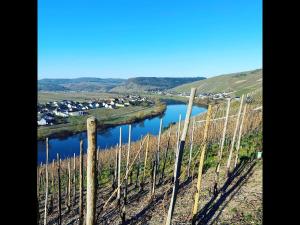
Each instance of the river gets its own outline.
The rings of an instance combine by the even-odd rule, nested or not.
[[[181,113],[183,121],[185,118],[185,114],[187,109],[187,105],[182,103],[183,104],[171,104],[167,105],[166,111],[163,115],[154,117],[150,119],[146,119],[143,121],[132,124],[132,133],[131,140],[135,141],[146,135],[150,133],[154,135],[157,135],[159,131],[159,125],[161,116],[163,119],[163,127],[168,127],[172,122],[177,122]],[[73,156],[72,154],[79,155],[79,143],[80,139],[83,139],[84,152],[86,152],[87,144],[87,136],[85,131],[80,133],[61,138],[55,138],[49,139],[49,162],[56,158],[57,153],[59,153],[62,159]],[[122,141],[125,145],[128,141],[128,125],[120,125],[103,130],[97,132],[97,142],[101,149],[108,148],[116,145],[119,141],[119,130],[122,126]],[[45,163],[46,159],[46,152],[45,141],[38,141],[38,153],[37,164]],[[193,106],[192,112],[192,116],[200,114],[206,111],[206,108],[197,106]]]

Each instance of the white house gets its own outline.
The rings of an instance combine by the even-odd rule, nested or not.
[[[110,109],[114,109],[115,107],[115,105],[105,104],[105,106],[103,107]]]
[[[47,125],[47,121],[43,118],[37,121],[38,125],[43,126],[43,125]]]
[[[86,112],[82,111],[78,111],[74,112],[70,112],[69,115],[74,116],[81,116],[86,114]]]
[[[125,107],[125,105],[124,104],[116,103],[115,105],[118,107]]]
[[[50,121],[50,120],[54,120],[54,117],[52,116],[47,115],[43,116],[44,119]]]
[[[53,112],[56,116],[67,117],[68,117],[68,112],[63,112],[55,110]]]

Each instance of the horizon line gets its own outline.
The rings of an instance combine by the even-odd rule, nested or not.
[[[207,78],[205,79],[210,78],[218,76],[233,74],[238,73],[248,72],[257,70],[261,70],[263,69],[261,66],[260,68],[252,69],[243,71],[223,73],[222,74],[210,75],[204,76],[206,75],[200,76],[192,76],[194,75],[188,76],[146,76],[148,75],[140,76],[134,76],[125,78],[107,77],[89,76],[80,76],[72,78],[42,78],[36,80],[54,79],[64,79],[68,80],[84,78],[89,78],[106,79],[114,79],[127,80],[133,78],[143,78],[147,77],[156,78]],[[121,75],[120,77],[122,77]]]

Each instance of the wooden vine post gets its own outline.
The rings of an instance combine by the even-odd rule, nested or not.
[[[100,170],[100,148],[98,145],[96,153],[96,186],[97,188],[100,187],[100,175],[101,177]]]
[[[150,136],[148,133],[147,138],[147,140],[145,154],[144,165],[143,169],[143,173],[141,185],[141,190],[143,190],[145,180],[147,165],[147,160],[148,154],[149,142]]]
[[[141,186],[140,183],[140,178],[139,174],[140,176],[140,171],[141,157],[141,153],[140,153],[141,151],[139,151],[137,163],[136,170],[136,183],[135,188],[137,188]],[[141,136],[140,146],[140,150],[142,149],[142,138]]]
[[[177,153],[179,146],[180,137],[181,123],[181,114],[179,114],[178,127],[176,138],[176,142],[175,157],[175,161],[177,157]]]
[[[230,170],[231,160],[233,152],[233,148],[234,150],[236,136],[239,125],[240,116],[242,108],[244,96],[243,94],[242,97],[240,101],[240,105],[236,121],[235,129],[234,132],[231,144],[231,146],[227,162],[226,169],[227,177],[231,176],[230,175]]]
[[[160,121],[159,132],[158,139],[157,154],[157,176],[158,174],[160,162],[160,146],[161,138],[162,126],[163,120],[161,117]]]
[[[125,223],[126,215],[127,196],[128,180],[128,176],[127,176],[129,168],[129,162],[131,142],[131,123],[129,126],[128,136],[128,142],[127,155],[126,162],[125,175],[126,173],[125,179],[124,196],[124,202],[121,213],[121,217],[122,223]]]
[[[40,187],[39,194],[42,194],[40,192],[42,191],[43,181],[43,173],[42,162],[40,163],[39,176],[39,181]]]
[[[118,167],[118,144],[116,145],[115,154],[115,164],[114,173],[113,186],[112,184],[114,190],[115,189],[117,188],[117,183]]]
[[[96,153],[97,139],[96,135],[97,121],[95,117],[89,117],[87,120],[87,135],[88,139],[87,160],[87,194],[86,205],[87,209],[86,214],[86,225],[94,225],[95,223],[96,200]]]
[[[184,125],[180,141],[179,147],[177,153],[178,153],[176,159],[175,163],[175,167],[173,190],[171,199],[168,211],[168,213],[166,221],[166,225],[170,225],[171,223],[173,213],[176,202],[177,195],[179,187],[179,180],[181,169],[181,167],[183,152],[189,124],[192,110],[193,102],[195,96],[196,90],[196,88],[191,88],[191,92],[187,109]]]
[[[61,163],[59,154],[57,152],[57,167],[58,183],[58,205],[57,203],[58,207],[58,221],[57,219],[58,225],[62,224],[61,223],[61,186],[60,171],[60,167]]]
[[[199,160],[198,176],[197,183],[197,188],[194,199],[194,204],[193,206],[192,217],[194,223],[195,216],[197,213],[198,209],[198,205],[200,194],[201,187],[202,175],[204,161],[207,143],[207,137],[210,120],[211,114],[211,105],[209,105],[206,117],[206,121],[204,129],[204,135],[202,145],[201,152]]]
[[[71,159],[69,159],[68,162],[68,204],[67,202],[68,211],[70,210],[71,196],[71,167],[70,163]]]
[[[39,204],[39,199],[37,194],[36,198],[36,202],[37,208],[36,206],[37,220],[37,224],[39,224],[40,218],[39,206],[38,208]]]
[[[227,128],[228,122],[229,113],[230,109],[230,98],[227,99],[227,104],[225,120],[223,130],[222,137],[221,141],[220,150],[218,154],[218,163],[216,169],[216,173],[214,187],[214,193],[216,194],[218,189],[218,185],[219,179],[220,168],[223,152],[225,140]]]
[[[168,152],[170,143],[171,129],[169,129],[168,136],[167,145],[165,151],[163,165],[161,173],[160,183],[162,183],[164,179],[164,175],[166,164],[166,163],[168,156]]]
[[[37,166],[37,196],[39,200],[39,195],[40,185],[40,181],[39,170],[39,166]]]
[[[79,160],[80,158],[79,167],[79,224],[82,225],[83,223],[83,142],[84,141],[80,140],[80,155]]]
[[[239,151],[241,138],[243,126],[245,116],[247,108],[247,102],[244,106],[242,117],[241,123],[240,125],[238,139],[236,149],[236,155],[234,164],[234,168],[236,168],[236,167],[238,160]]]
[[[162,119],[161,117],[160,122],[159,132],[158,139],[157,150],[155,155],[154,158],[153,172],[152,187],[151,196],[153,197],[155,193],[156,181],[156,177],[158,176],[159,162],[159,155],[160,143],[161,135],[162,123]]]
[[[187,173],[187,177],[190,178],[190,169],[192,157],[193,143],[194,138],[195,122],[195,118],[193,118],[193,121],[191,133],[191,141],[190,146],[189,157],[188,166]]]
[[[76,200],[76,161],[75,154],[74,152],[74,156],[73,158],[74,162],[72,163],[74,163],[73,167],[74,165],[73,170],[74,175],[73,178],[73,203],[75,206]]]
[[[155,188],[156,172],[157,160],[155,158],[156,158],[155,155],[153,160],[152,163],[152,169],[151,174],[152,172],[151,177],[152,186],[151,193],[151,197],[152,199],[155,193]]]
[[[126,174],[128,173],[130,156],[131,140],[131,124],[129,125],[128,138],[128,145],[127,152],[126,167]],[[126,206],[127,202],[127,197],[128,181],[128,177],[125,177],[125,182],[124,197],[124,203]]]
[[[45,172],[46,180],[45,195],[45,200],[44,215],[44,225],[48,224],[47,223],[47,210],[48,194],[48,150],[49,152],[48,138],[46,138],[46,160],[45,169],[46,167]]]
[[[116,193],[118,188],[116,189],[115,189],[108,199],[104,204],[102,208],[103,211],[111,200],[112,198]],[[136,159],[137,159],[138,155],[140,152],[142,148],[141,147],[135,156],[129,167],[129,171],[131,171],[134,163],[135,163]],[[123,184],[124,180],[128,175],[128,173],[126,173],[124,177],[122,178],[122,182]],[[144,143],[146,139],[142,140],[142,147]]]
[[[51,180],[50,178],[51,182],[51,188],[49,188],[49,193],[51,194],[51,198],[53,196],[54,192],[54,158],[52,161],[52,164],[49,164],[49,166],[51,173]],[[50,184],[50,181],[49,182]]]
[[[122,141],[122,127],[120,127],[120,133],[119,142],[118,159],[118,180],[117,178],[118,182],[117,197],[118,206],[120,204],[121,190],[121,157]]]

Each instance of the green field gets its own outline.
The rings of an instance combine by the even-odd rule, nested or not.
[[[89,100],[96,99],[106,99],[120,96],[124,95],[120,93],[114,93],[92,92],[38,92],[38,102],[42,104],[51,101],[60,101],[65,99],[67,100],[71,100],[81,102],[85,102]],[[151,98],[155,100],[172,100],[180,102],[188,102],[188,98],[180,96],[170,96],[154,94],[148,94],[144,93],[140,92],[142,93],[135,93],[141,95],[139,96],[147,97]]]
[[[173,95],[168,95],[150,94],[146,94],[142,95],[150,98],[155,99],[156,99],[159,101],[164,102],[168,104],[177,103],[183,103],[187,104],[189,100],[189,98],[181,96]],[[212,104],[212,105],[217,103],[221,101],[217,100],[204,100],[195,98],[193,104],[196,105],[203,107],[207,107],[209,105],[207,104]]]
[[[161,113],[166,109],[165,105],[158,102],[155,106],[146,106],[148,107],[140,106],[130,106],[125,108],[111,109],[102,108],[98,109],[93,109],[88,111],[89,115],[71,117],[67,118],[67,123],[48,126],[38,127],[38,140],[48,137],[62,136],[86,130],[86,121],[89,116],[94,116],[98,119],[99,123],[98,125],[100,129],[106,127],[138,121],[144,118],[153,116]]]
[[[176,92],[176,93],[189,92],[192,87],[197,87],[197,93],[209,92],[211,93],[216,92],[214,93],[221,92],[233,92],[234,95],[239,96],[250,92],[262,88],[262,69],[258,69],[258,70],[229,74],[217,76],[203,80],[190,83],[178,86],[169,90]]]
[[[120,96],[117,94],[112,93],[96,92],[38,92],[38,102],[40,103],[44,103],[50,101],[52,101],[69,100],[81,102],[87,101],[93,99],[104,99]]]

